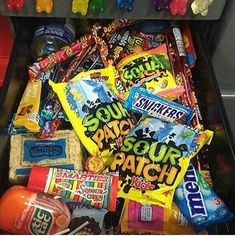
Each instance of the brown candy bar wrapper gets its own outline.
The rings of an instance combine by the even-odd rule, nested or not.
[[[131,39],[130,31],[125,31],[122,36],[120,40],[112,49],[112,53],[114,56],[114,60],[117,65],[125,56],[125,51]]]

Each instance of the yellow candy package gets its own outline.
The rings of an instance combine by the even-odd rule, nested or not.
[[[20,102],[17,112],[13,121],[13,124],[18,127],[19,126],[23,126],[32,132],[39,132],[40,128],[39,123],[39,111],[41,96],[42,81],[38,81],[32,82],[34,81],[28,81],[28,83],[26,87],[23,95]]]
[[[77,74],[71,81],[75,81],[80,79],[89,77],[91,79],[98,82],[104,82],[108,87],[108,88],[112,90],[115,95],[119,95],[119,94],[124,92],[123,86],[121,80],[116,75],[117,71],[116,71],[115,67],[111,66],[106,67],[108,68],[96,70],[91,70]]]
[[[120,76],[120,79],[123,81],[126,92],[124,95],[125,100],[132,86],[142,86],[150,92],[156,94],[164,91],[167,97],[167,91],[169,91],[168,96],[174,97],[174,92],[172,92],[172,89],[176,89],[177,87],[176,81],[170,71],[170,66],[169,59],[167,53],[167,48],[165,44],[148,51],[136,53],[129,56],[125,58],[116,66]],[[181,94],[176,93],[175,98]]]
[[[125,200],[124,209],[120,221],[121,234],[179,234],[183,235],[192,234],[197,234],[192,227],[183,215],[175,203],[172,204],[172,208],[170,209],[163,208],[156,205],[144,204],[139,203],[131,200]],[[206,230],[199,233],[202,234],[207,234]]]
[[[106,86],[105,82],[98,82],[104,79],[113,80],[114,74],[110,72],[108,67],[107,71],[111,73],[105,77],[108,78],[102,78],[105,69],[93,71],[98,75],[95,79],[90,75],[85,74],[87,73],[82,73],[82,79],[80,76],[67,83],[55,83],[49,80],[49,83],[57,94],[62,105],[70,121],[80,140],[91,155],[98,153],[106,164],[104,165],[109,165],[112,161],[113,151],[121,146],[124,138],[128,134],[135,124],[135,123],[129,112],[125,109],[114,93]]]
[[[208,130],[198,132],[184,125],[180,124],[168,123],[156,118],[147,118],[149,117],[140,119],[138,124],[129,134],[124,140],[122,145],[117,152],[114,153],[114,159],[108,170],[111,171],[119,171],[119,186],[118,196],[121,197],[134,200],[138,202],[152,204],[170,208],[171,203],[163,204],[166,200],[163,194],[169,191],[174,191],[177,186],[183,178],[186,172],[190,162],[190,159],[195,156],[204,144],[209,144],[213,136],[213,132]]]

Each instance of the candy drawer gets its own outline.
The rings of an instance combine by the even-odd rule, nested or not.
[[[213,140],[206,155],[209,156],[210,169],[214,187],[217,192],[229,207],[234,211],[235,209],[235,203],[234,199],[235,193],[235,160],[233,142],[228,120],[227,119],[220,93],[207,50],[204,45],[197,30],[199,23],[195,22],[191,24],[192,29],[194,44],[198,58],[195,66],[192,70],[196,88],[197,96],[206,127],[214,131],[215,133]],[[7,127],[13,112],[16,110],[28,79],[27,70],[27,65],[31,64],[30,49],[32,38],[36,23],[45,21],[45,19],[35,18],[31,20],[17,19],[18,29],[16,34],[15,41],[4,84],[0,96],[0,173],[0,195],[9,187],[8,178],[9,154],[10,148],[9,136],[7,134]],[[234,229],[235,222],[219,225],[211,229],[211,233],[228,233]]]

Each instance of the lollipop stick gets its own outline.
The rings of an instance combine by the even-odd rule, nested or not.
[[[74,235],[78,232],[83,228],[89,224],[89,222],[87,221],[85,222],[74,230],[67,235]]]

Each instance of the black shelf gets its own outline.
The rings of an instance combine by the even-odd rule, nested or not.
[[[96,18],[111,19],[115,18],[138,19],[159,19],[192,20],[217,20],[221,17],[224,7],[226,3],[226,0],[214,0],[211,6],[210,6],[208,15],[204,17],[200,15],[193,15],[191,8],[191,4],[193,0],[189,0],[186,15],[184,16],[178,15],[173,17],[170,12],[166,11],[155,11],[153,7],[153,0],[135,0],[133,10],[128,13],[127,11],[118,9],[116,4],[116,0],[106,0],[106,8],[104,12],[99,14],[88,13],[85,17],[80,14],[76,14],[72,13],[71,8],[72,4],[72,0],[54,0],[54,6],[51,14],[41,13],[37,13],[35,8],[36,0],[26,0],[23,8],[21,12],[12,11],[8,11],[5,6],[6,0],[0,0],[0,10],[1,14],[7,16],[30,17],[51,17],[90,18]]]

